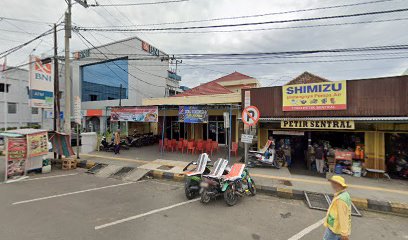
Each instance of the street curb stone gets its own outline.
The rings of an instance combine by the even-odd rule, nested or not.
[[[351,198],[356,207],[364,210],[388,213],[394,213],[402,215],[408,216],[408,204],[402,203],[382,201],[369,199],[359,198]],[[300,190],[282,187],[277,188],[272,186],[257,185],[257,191],[268,195],[288,199],[301,200],[305,199],[304,195],[304,191]],[[184,181],[185,178],[185,174],[180,174],[155,170],[151,170],[145,175],[153,178],[170,180],[180,182]],[[84,160],[79,163],[79,167],[84,167],[88,168],[98,163],[92,161]]]

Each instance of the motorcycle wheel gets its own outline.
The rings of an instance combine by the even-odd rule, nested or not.
[[[197,194],[197,192],[196,191],[192,191],[190,190],[191,184],[191,180],[189,179],[187,179],[185,185],[185,194],[187,199],[190,200],[195,198]]]
[[[211,198],[208,194],[207,192],[208,191],[204,189],[201,194],[200,199],[201,197],[200,201],[205,204],[208,204],[210,202]]]
[[[283,167],[285,163],[285,160],[283,158],[277,157],[277,159],[275,161],[275,167],[279,169]]]
[[[251,196],[255,196],[256,194],[256,187],[255,183],[253,179],[251,179],[251,188],[250,186],[249,190],[251,194]]]
[[[238,200],[238,195],[237,195],[233,192],[232,188],[229,187],[224,193],[224,199],[226,203],[228,206],[232,206],[236,205],[236,204]]]

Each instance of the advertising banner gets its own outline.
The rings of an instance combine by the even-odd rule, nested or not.
[[[47,132],[40,132],[38,133],[27,135],[27,141],[29,145],[29,157],[34,157],[38,156],[45,155],[48,153],[48,137]]]
[[[288,120],[286,121],[281,121],[281,128],[290,128],[311,129],[355,129],[355,125],[353,120],[308,120],[310,121],[302,120]]]
[[[282,86],[282,111],[306,111],[343,110],[347,109],[347,98],[346,81],[340,81],[336,82],[327,82],[308,84],[290,85]]]
[[[141,107],[119,108],[121,107],[111,109],[111,121],[120,121],[141,122],[158,122],[158,107],[156,106],[150,106],[148,107]]]
[[[190,123],[207,123],[208,121],[208,111],[202,106],[179,106],[179,114],[178,112],[179,118],[179,122]]]
[[[53,108],[54,100],[53,96],[54,88],[53,74],[52,67],[52,62],[43,64],[40,58],[35,56],[30,56],[30,71],[29,84],[30,92],[29,96],[30,100],[30,104],[32,107],[45,108]]]
[[[6,159],[6,176],[5,180],[14,180],[23,177],[25,174],[27,154],[27,146],[26,139],[22,137],[16,138],[8,137],[6,143],[7,154]]]
[[[82,117],[81,112],[81,100],[79,96],[75,96],[74,101],[74,117],[75,123],[79,124],[80,125],[81,125],[81,121]]]

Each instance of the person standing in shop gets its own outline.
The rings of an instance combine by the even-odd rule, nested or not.
[[[118,130],[114,133],[114,153],[116,154],[120,154],[120,129],[116,129]]]
[[[329,180],[333,189],[335,193],[331,204],[327,212],[326,217],[324,221],[324,225],[326,228],[323,238],[323,240],[349,240],[351,232],[351,198],[349,194],[346,190],[347,186],[343,177],[339,176],[333,176]]]
[[[322,145],[320,144],[318,144],[315,148],[315,157],[317,172],[319,173],[323,173],[324,165],[324,150]]]
[[[291,166],[291,148],[289,144],[285,144],[283,148],[284,153],[286,161],[287,167],[290,168]]]

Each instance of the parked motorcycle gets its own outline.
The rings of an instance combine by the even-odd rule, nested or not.
[[[183,170],[184,171],[186,175],[185,182],[185,194],[187,198],[189,200],[194,198],[199,195],[200,191],[200,184],[202,180],[202,175],[204,174],[208,174],[210,173],[210,169],[208,167],[208,163],[212,162],[211,161],[206,153],[202,153],[204,154],[200,154],[198,159],[199,160],[190,162]],[[186,172],[189,166],[192,166],[190,165],[194,165],[196,166],[192,171]]]
[[[127,141],[128,140],[122,139],[120,143],[120,148],[124,150],[129,150],[130,148],[130,146]]]
[[[250,177],[249,172],[247,168],[245,168],[245,164],[237,163],[232,166],[231,171],[227,175],[223,176],[223,185],[221,190],[223,193],[226,204],[230,206],[234,206],[237,202],[239,197],[244,197],[242,196],[248,195],[252,196],[256,195],[256,186],[254,180]]]
[[[224,175],[228,174],[229,170],[228,165],[228,160],[220,158],[214,163],[214,167],[208,175],[203,175],[202,180],[200,184],[200,194],[201,202],[205,204],[210,202],[212,198],[213,199],[214,199],[219,196],[223,195],[222,188],[221,190],[222,182],[222,175]]]
[[[283,150],[277,150],[276,151],[274,142],[272,140],[268,140],[264,148],[258,151],[249,151],[248,158],[248,167],[274,167],[279,169],[284,166],[285,162],[285,156]]]
[[[113,141],[109,143],[109,141],[108,143],[105,136],[103,136],[101,140],[101,142],[99,148],[100,151],[105,151],[109,152],[110,151],[114,151],[114,143]]]

